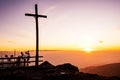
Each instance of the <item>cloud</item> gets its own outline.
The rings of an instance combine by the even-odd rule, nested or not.
[[[12,44],[16,42],[11,40],[9,41],[8,42],[8,43],[12,43]]]
[[[30,36],[29,35],[21,34],[16,34],[17,37],[24,38],[30,38]]]
[[[44,14],[47,14],[57,8],[56,7],[54,4],[54,6],[50,6],[49,8],[44,11]]]

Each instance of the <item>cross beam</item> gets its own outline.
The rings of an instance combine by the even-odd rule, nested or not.
[[[36,5],[35,3],[35,14],[33,14],[25,13],[25,16],[30,16],[35,17],[36,27],[36,59],[35,63],[36,69],[38,69],[39,61],[39,32],[38,23],[38,19],[39,17],[46,18],[48,17],[45,15],[38,15],[37,3]]]

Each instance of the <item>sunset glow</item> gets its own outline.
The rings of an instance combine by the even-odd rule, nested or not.
[[[119,2],[115,2],[111,1],[112,2],[102,1],[81,1],[77,0],[79,1],[70,0],[72,1],[67,0],[63,1],[55,1],[43,0],[25,1],[17,2],[13,0],[13,2],[9,2],[9,6],[7,2],[8,1],[1,1],[0,6],[1,13],[0,18],[1,16],[0,23],[1,27],[0,28],[0,51],[5,50],[12,50],[16,49],[18,50],[22,50],[26,49],[35,50],[35,23],[34,18],[30,17],[32,18],[25,17],[25,12],[32,13],[34,13],[34,4],[37,3],[38,5],[39,10],[39,14],[47,15],[49,17],[46,19],[40,18],[39,21],[39,36],[40,40],[39,47],[40,45],[40,50],[81,50],[84,48],[94,48],[97,50],[119,50],[120,48],[120,38],[118,37],[120,34],[120,21],[120,6]]]
[[[86,53],[87,52],[91,52],[93,50],[90,48],[85,48]]]
[[[111,0],[0,0],[0,57],[4,57],[6,54],[13,55],[15,50],[17,52],[16,55],[21,55],[21,52],[24,52],[28,50],[30,51],[30,55],[36,55],[36,26],[34,17],[29,17],[25,16],[25,13],[29,13],[34,14],[35,12],[35,4],[39,5],[38,6],[38,14],[41,15],[45,15],[48,17],[46,18],[40,18],[38,19],[39,27],[39,55],[43,57],[43,61],[48,61],[54,65],[66,63],[71,63],[81,68],[85,67],[111,63],[120,62],[120,8],[120,0],[115,0],[117,1]]]

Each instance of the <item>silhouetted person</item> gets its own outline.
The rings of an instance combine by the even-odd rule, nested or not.
[[[16,63],[17,61],[17,65],[15,66],[19,67],[20,65],[20,60],[21,62],[20,58],[22,57],[18,56],[17,59]]]
[[[5,55],[5,58],[8,58],[8,55]]]
[[[12,63],[13,55],[11,55],[10,58],[9,62],[10,60],[10,63]],[[10,64],[13,66],[15,64]]]
[[[4,66],[3,62],[4,64],[4,60],[2,59],[1,60],[0,64],[1,62],[1,68],[5,67]],[[2,55],[1,57],[2,58]]]
[[[5,55],[5,58],[7,58],[7,63],[9,63],[5,65],[8,67],[8,65],[11,65],[9,64],[11,59],[10,59],[8,55]]]
[[[21,56],[24,60],[24,56],[25,56],[23,52],[21,52]]]
[[[5,59],[6,57],[8,62],[9,60],[8,55],[5,55]]]
[[[13,55],[9,56],[12,58],[13,58]]]
[[[21,52],[21,56],[24,61],[24,68],[26,65],[26,60],[25,56],[23,52]]]
[[[30,55],[29,50],[26,52],[24,53],[28,56],[26,56],[27,58],[27,66],[29,66]]]
[[[16,64],[17,62],[17,67],[20,67],[22,63],[21,63],[23,60],[23,56],[18,56],[17,59]]]

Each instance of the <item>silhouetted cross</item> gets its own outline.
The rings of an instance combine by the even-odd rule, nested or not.
[[[36,68],[38,68],[39,62],[39,34],[38,21],[39,16],[40,17],[47,18],[47,16],[45,15],[38,15],[37,4],[35,4],[35,14],[33,14],[25,13],[25,16],[31,16],[35,17],[36,25],[36,59],[35,64]]]

